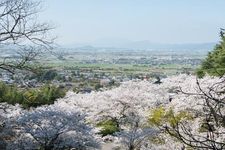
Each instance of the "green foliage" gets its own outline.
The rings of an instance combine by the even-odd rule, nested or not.
[[[42,105],[49,104],[53,104],[56,99],[59,98],[64,97],[65,95],[65,91],[61,89],[54,86],[46,85],[44,86],[38,90],[34,90],[34,89],[29,90],[24,93],[25,103],[23,103],[23,106],[28,107],[36,107]]]
[[[55,78],[59,79],[60,77],[57,72],[56,70],[52,70],[46,69],[48,70],[41,70],[36,74],[29,79],[37,78],[39,82],[40,81],[50,81],[55,79]]]
[[[5,85],[7,84],[1,83],[0,84],[0,102],[7,102],[14,105],[14,104],[18,103],[22,103],[23,101],[23,95],[21,91],[20,93],[19,89],[18,91],[16,87],[11,85],[9,86]]]
[[[198,77],[203,77],[206,73],[212,76],[223,76],[225,73],[225,40],[224,33],[225,32],[221,31],[221,42],[215,46],[214,50],[213,51],[208,53],[207,58],[202,62],[201,67],[197,70],[196,74],[197,72]]]
[[[96,126],[101,128],[100,133],[102,136],[110,135],[114,134],[114,133],[119,131],[119,126],[118,128],[117,122],[111,119],[110,120],[106,120],[102,121],[97,124],[98,125]]]
[[[206,72],[201,68],[200,68],[196,70],[196,75],[197,73],[198,78],[203,78],[206,74]]]
[[[150,125],[154,125],[158,126],[162,125],[164,117],[165,117],[166,111],[164,107],[159,107],[157,108],[152,110],[150,115],[149,120]]]
[[[25,90],[20,89],[15,86],[10,86],[3,83],[0,83],[0,102],[6,102],[13,105],[17,103],[22,105],[24,108],[35,107],[42,105],[48,104],[52,104],[58,98],[64,97],[65,95],[65,90],[59,88],[54,86],[46,85],[42,87],[39,89],[33,89]]]
[[[98,84],[95,84],[94,89],[97,91],[103,87],[100,83],[96,83]]]
[[[149,119],[149,124],[158,127],[163,126],[163,124],[167,124],[172,127],[174,128],[179,123],[184,120],[192,120],[193,118],[191,114],[186,111],[181,111],[175,114],[172,108],[171,108],[168,110],[162,107],[159,107],[152,110]]]
[[[167,113],[165,117],[168,118],[169,125],[172,127],[174,127],[180,122],[183,120],[191,120],[193,119],[192,114],[191,116],[188,112],[184,111],[180,111],[179,113],[175,114],[173,110],[171,108]]]

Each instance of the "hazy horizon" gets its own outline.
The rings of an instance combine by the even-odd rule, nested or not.
[[[213,43],[219,41],[219,29],[224,27],[225,22],[224,18],[225,12],[222,7],[225,6],[225,1],[221,0],[214,1],[208,0],[190,0],[186,1],[168,0],[164,1],[160,0],[135,0],[131,1],[127,0],[121,1],[117,0],[111,1],[97,0],[93,1],[89,0],[68,0],[65,2],[58,0],[47,0],[42,2],[44,10],[40,16],[41,20],[52,22],[56,27],[54,34],[58,37],[57,42],[64,45],[66,44],[103,45],[106,43],[114,44],[123,43],[127,43],[139,41],[148,41],[152,43],[184,44],[185,43]]]

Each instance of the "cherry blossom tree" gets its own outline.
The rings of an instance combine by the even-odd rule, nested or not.
[[[54,149],[61,148],[79,148],[83,149],[91,147],[97,148],[96,141],[103,142],[103,138],[97,135],[99,128],[96,124],[104,119],[113,118],[117,121],[120,131],[113,135],[112,140],[116,145],[120,144],[121,147],[129,149],[135,148],[143,150],[150,149],[180,149],[184,148],[182,141],[176,140],[171,136],[165,133],[165,126],[172,132],[170,124],[166,124],[166,120],[162,119],[162,128],[156,129],[148,123],[150,110],[158,107],[162,107],[166,110],[173,110],[174,116],[182,112],[190,112],[193,117],[193,120],[182,120],[185,128],[179,127],[179,134],[185,138],[193,137],[199,140],[197,136],[205,137],[220,143],[224,140],[224,127],[222,126],[224,113],[224,110],[222,106],[224,93],[222,91],[224,85],[223,78],[212,78],[207,76],[199,80],[199,87],[196,83],[196,76],[179,75],[173,76],[163,79],[161,84],[153,84],[153,82],[141,81],[130,81],[122,83],[119,87],[107,91],[97,92],[93,92],[89,94],[76,94],[72,92],[68,92],[64,98],[59,99],[52,105],[30,109],[29,111],[24,110],[19,106],[6,105],[4,112],[2,108],[1,115],[5,118],[4,125],[9,126],[4,130],[4,134],[11,130],[15,138],[10,137],[6,142],[8,149],[16,149],[15,148],[21,149],[30,148],[29,145],[34,148],[38,148],[48,146]],[[213,133],[207,130],[212,121],[219,118],[218,122],[219,126],[213,125],[215,129]],[[154,143],[154,138],[158,136],[163,139],[161,144]],[[211,112],[210,106],[217,109],[216,113]],[[214,100],[209,99],[210,95],[214,97]],[[206,116],[210,119],[207,123]],[[185,133],[181,129],[187,129]],[[208,107],[206,101],[210,102]],[[219,99],[222,103],[218,104]],[[198,132],[203,129],[203,132]]]
[[[188,122],[184,125],[189,125],[192,130],[192,133],[198,135],[202,122],[201,114],[204,114],[204,104],[205,100],[202,95],[186,94],[181,91],[179,87],[182,87],[182,90],[189,93],[193,93],[200,92],[198,85],[196,83],[196,76],[181,75],[176,76],[172,76],[162,80],[162,84],[153,84],[153,82],[141,81],[129,81],[124,83],[119,87],[111,90],[100,92],[93,92],[89,94],[80,94],[70,93],[64,98],[55,103],[55,107],[59,107],[61,110],[66,108],[71,110],[76,109],[87,113],[87,120],[93,124],[106,118],[111,118],[117,120],[121,130],[125,133],[135,133],[135,130],[139,132],[145,129],[145,124],[148,120],[147,119],[150,110],[155,108],[159,106],[162,106],[168,110],[171,109],[173,110],[175,114],[184,111],[191,112],[195,118],[193,121]],[[172,137],[166,134],[160,133],[165,141],[169,141],[171,142],[166,142],[164,147],[169,149],[178,148],[182,148],[183,146],[182,142],[177,141]],[[206,90],[209,89],[209,86],[220,81],[220,78],[212,78],[207,76],[199,81],[202,89]],[[136,117],[132,118],[132,114],[137,117],[140,123],[137,128],[132,128],[129,120],[134,119],[133,122],[136,122],[134,118]],[[154,147],[158,147],[150,144],[148,148]],[[216,140],[223,138],[220,135]],[[217,131],[223,131],[223,128],[222,128]],[[206,133],[202,133],[203,135]],[[121,140],[124,138],[120,138]]]
[[[144,126],[143,122],[139,119],[142,117],[136,115],[136,113],[135,112],[131,112],[124,118],[125,123],[124,121],[125,128],[116,134],[116,136],[120,138],[121,141],[120,141],[123,146],[127,149],[130,150],[140,149],[141,147],[142,146],[149,142],[148,139],[149,138],[150,138],[157,134],[158,131],[155,129],[150,127]]]
[[[13,119],[17,117],[18,117],[23,110],[22,109],[19,105],[17,105],[13,106],[6,103],[0,103],[0,144],[0,149],[6,149],[8,143],[13,140],[15,139],[15,133],[12,127],[13,125],[11,124]]]
[[[195,96],[195,99],[203,99],[202,108],[199,112],[198,117],[199,118],[195,118],[201,121],[197,124],[199,127],[198,131],[194,130],[190,122],[184,121],[179,121],[174,124],[174,126],[166,125],[163,127],[168,134],[178,139],[186,145],[198,149],[224,150],[225,146],[225,110],[225,83],[225,78],[223,77],[216,82],[210,83],[212,84],[207,84],[207,88],[203,87],[200,80],[196,79],[197,91],[194,93],[192,93],[181,90],[182,93],[188,96],[191,95]]]
[[[94,147],[94,148],[98,147],[98,143],[95,140],[95,138],[92,133],[92,128],[91,128],[85,124],[84,115],[78,112],[68,112],[58,110],[50,106],[42,107],[38,108],[33,111],[22,114],[16,122],[17,139],[9,145],[10,149],[17,147],[17,148],[22,149],[46,149],[44,150],[59,149],[73,148],[80,149],[85,149],[89,147]]]

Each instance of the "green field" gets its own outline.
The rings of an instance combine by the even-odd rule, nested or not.
[[[114,64],[100,63],[86,64],[72,60],[63,60],[65,61],[59,60],[53,60],[44,62],[44,67],[50,67],[56,69],[75,70],[85,71],[90,70],[93,72],[106,72],[112,74],[140,74],[157,73],[161,73],[170,75],[172,74],[176,74],[177,72],[181,72],[185,69],[183,68],[187,68],[191,71],[193,71],[195,68],[190,65],[181,65],[177,64],[159,65],[153,66],[146,64]]]

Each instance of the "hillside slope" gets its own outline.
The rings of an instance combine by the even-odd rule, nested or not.
[[[199,91],[196,81],[196,76],[178,75],[163,79],[161,84],[154,84],[153,81],[130,81],[122,83],[122,85],[116,88],[107,91],[99,92],[93,92],[89,94],[76,94],[69,91],[65,97],[56,101],[53,105],[45,106],[30,110],[22,110],[19,105],[13,106],[9,105],[8,104],[6,110],[1,112],[2,116],[13,122],[17,125],[17,120],[31,113],[39,113],[48,110],[65,113],[68,115],[79,112],[80,114],[84,115],[83,122],[92,129],[90,133],[94,140],[101,145],[107,139],[111,142],[113,142],[116,147],[122,147],[127,148],[127,145],[130,141],[130,137],[135,136],[136,141],[141,143],[139,148],[144,149],[181,149],[182,144],[170,137],[162,133],[156,128],[149,125],[149,117],[151,110],[159,107],[163,107],[167,110],[172,109],[176,113],[182,111],[191,111],[196,116],[201,116],[203,108],[204,99],[200,96],[191,94],[188,95],[181,92],[181,90],[188,93],[198,93]],[[96,125],[100,122],[109,119],[114,119],[120,128],[120,132],[111,137],[100,137],[97,133],[103,129]],[[199,80],[201,87],[206,90],[208,86],[213,84],[223,79],[206,77],[203,79]],[[190,121],[190,126],[196,134],[199,130],[201,118],[200,117],[196,117]],[[155,137],[155,135],[162,137],[164,142],[160,143],[154,143],[151,139],[142,137]],[[224,140],[224,137],[218,137],[218,140]],[[1,107],[6,107],[6,104],[1,104]],[[43,119],[51,120],[51,117]],[[24,134],[28,134],[24,131],[20,131]],[[102,149],[99,147],[95,147],[95,149]],[[93,149],[92,145],[89,149]]]

